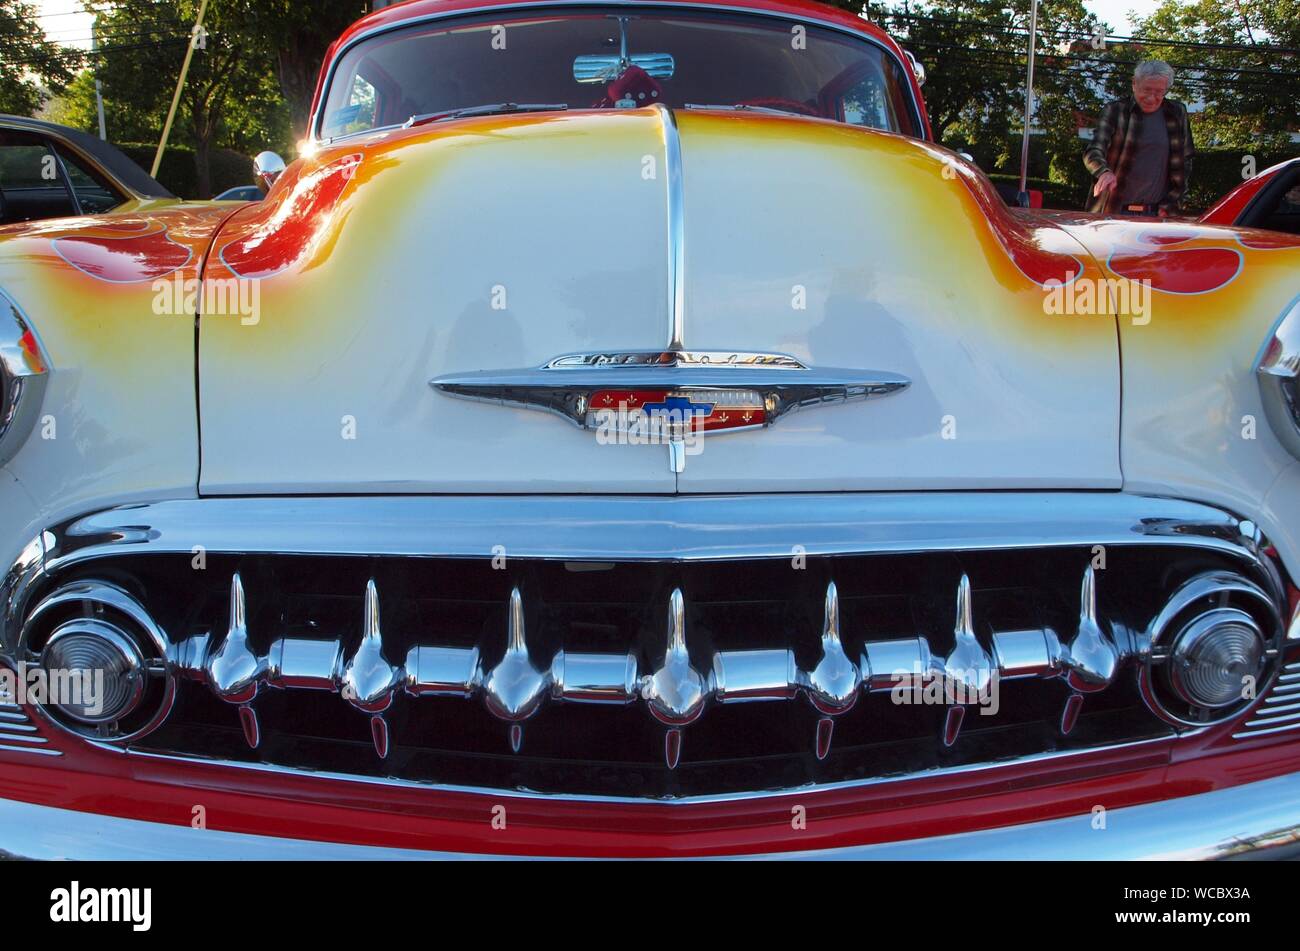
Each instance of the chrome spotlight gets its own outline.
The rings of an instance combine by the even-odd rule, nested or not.
[[[46,674],[50,692],[49,705],[76,721],[89,724],[114,723],[137,709],[144,695],[145,679],[145,662],[140,650],[127,633],[114,624],[90,618],[72,619],[59,626],[50,637],[40,655],[40,664]]]
[[[55,725],[70,732],[101,741],[121,742],[145,735],[163,722],[174,702],[175,684],[167,663],[167,637],[142,604],[124,589],[108,582],[89,580],[64,584],[39,602],[27,615],[19,638],[20,656],[40,667],[46,682],[46,696],[33,705]]]
[[[1265,639],[1254,619],[1242,610],[1223,607],[1198,616],[1181,631],[1174,643],[1169,668],[1170,681],[1176,693],[1191,706],[1219,709],[1230,706],[1244,698],[1247,686],[1258,684],[1262,680],[1265,658]]]
[[[1222,722],[1238,714],[1257,698],[1279,655],[1284,628],[1278,601],[1250,579],[1231,571],[1211,571],[1192,577],[1180,587],[1152,621],[1146,633],[1151,648],[1139,680],[1143,698],[1151,710],[1171,724],[1197,727]]]

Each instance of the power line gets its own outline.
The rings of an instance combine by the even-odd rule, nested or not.
[[[116,53],[181,45],[190,43],[190,38],[187,36],[174,39],[123,45],[117,45],[101,47],[97,50],[70,50],[63,53],[52,53],[48,59],[31,59],[6,62],[16,66],[41,66],[47,64],[51,58],[65,65],[87,58],[94,58]]]
[[[1300,49],[1269,44],[1231,44],[1165,39],[1146,36],[1124,36],[1107,34],[1103,38],[1109,43],[1127,43],[1255,53],[1265,52],[1292,55],[1300,54]],[[1028,37],[1028,28],[1005,23],[959,18],[932,17],[918,14],[887,12],[882,15],[882,19],[936,23],[967,27],[980,27],[995,31]],[[1076,39],[1092,39],[1094,34],[1078,32],[1067,28],[1054,29],[1039,27],[1038,35],[1054,35]]]
[[[1231,88],[1237,93],[1253,95],[1265,100],[1274,99],[1280,102],[1291,102],[1291,96],[1284,90],[1261,83],[1236,83]],[[1022,71],[1019,64],[1010,63],[1005,60],[964,56],[956,57],[959,62],[1005,71],[1008,77],[1020,77]],[[1225,84],[1208,81],[1204,81],[1184,83],[1187,91],[1193,94],[1210,98],[1209,94],[1222,90]],[[1040,74],[1062,79],[1079,78],[1079,72],[1045,66],[1035,70]]]
[[[922,41],[915,43],[916,47],[951,50],[950,58],[962,61],[983,63],[1003,67],[1018,74],[1023,71],[1023,61],[1013,54],[984,48],[974,48]],[[1085,60],[1092,70],[1074,70],[1052,66],[1049,56],[1037,68],[1058,75],[1078,76],[1085,72],[1112,72],[1117,69],[1126,69],[1129,64],[1117,61]],[[1260,80],[1245,79],[1230,84],[1237,88],[1265,89],[1290,98],[1291,92]],[[1184,73],[1177,81],[1183,85],[1193,85],[1220,89],[1226,84],[1221,80],[1214,80]],[[1271,76],[1300,77],[1300,72],[1272,71],[1252,71]],[[985,54],[982,58],[971,54]],[[939,74],[937,65],[934,73]],[[1238,71],[1226,70],[1231,74]]]
[[[88,11],[66,11],[52,14],[39,13],[21,16],[13,15],[5,18],[12,21],[30,21],[41,20],[54,17],[80,14],[94,17],[100,14]],[[151,5],[158,9],[169,5],[165,0],[160,1]],[[116,5],[103,12],[120,12],[122,8]]]
[[[1186,68],[1183,72],[1200,72],[1233,75],[1261,75],[1276,78],[1300,78],[1300,71],[1293,71],[1244,67],[1214,66],[1206,65]],[[1038,53],[1042,59],[1058,59],[1110,67],[1126,67],[1130,65],[1121,60],[1107,60],[1092,56],[1054,52]],[[911,46],[957,50],[980,50],[1013,57],[1018,64],[1023,62],[1023,57],[1011,51],[990,50],[978,47],[966,47],[955,44],[949,44],[919,40],[912,42]]]

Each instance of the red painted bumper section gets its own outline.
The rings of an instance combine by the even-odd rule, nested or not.
[[[1300,735],[1232,741],[1230,725],[1181,739],[864,785],[731,800],[673,804],[601,802],[470,793],[426,787],[390,785],[189,761],[183,762],[90,747],[49,727],[31,710],[32,719],[63,756],[32,756],[0,751],[0,798],[186,827],[202,805],[208,829],[360,845],[518,856],[650,857],[736,855],[844,847],[960,833],[1090,813],[1099,804],[1108,810],[1222,789],[1300,770]],[[807,827],[795,829],[796,806],[803,806]]]

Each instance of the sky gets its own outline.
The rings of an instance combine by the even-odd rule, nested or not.
[[[88,49],[92,18],[83,12],[81,0],[39,0],[42,26],[54,41]],[[1149,14],[1159,6],[1159,0],[1084,0],[1085,7],[1110,25],[1113,32],[1119,35],[1127,35],[1130,27],[1128,13],[1132,11],[1144,16]]]
[[[1156,0],[1084,0],[1084,5],[1088,11],[1096,15],[1110,26],[1113,32],[1119,35],[1128,35],[1130,26],[1128,14],[1134,12],[1141,16],[1149,16],[1161,4]]]

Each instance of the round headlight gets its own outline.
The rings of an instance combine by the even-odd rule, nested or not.
[[[1220,709],[1241,701],[1247,694],[1248,687],[1259,683],[1263,672],[1265,651],[1263,635],[1254,619],[1246,612],[1233,608],[1219,608],[1198,616],[1181,631],[1174,644],[1169,671],[1171,685],[1181,698],[1193,706]]]
[[[40,665],[46,671],[49,706],[78,721],[89,724],[112,723],[128,715],[139,705],[145,686],[144,658],[132,639],[113,624],[90,618],[77,618],[64,623],[53,632],[41,653]]]

